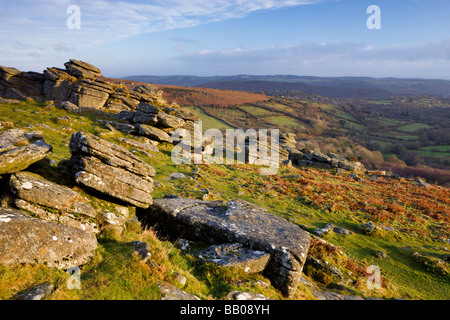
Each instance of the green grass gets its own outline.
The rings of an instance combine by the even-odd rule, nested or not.
[[[417,150],[413,152],[415,152],[419,153],[421,156],[428,157],[442,157],[446,158],[450,157],[450,152],[436,152],[424,150]]]
[[[265,102],[264,105],[275,111],[283,111],[292,112],[296,112],[296,110],[286,105],[273,102]]]
[[[416,132],[422,129],[426,129],[431,127],[430,125],[421,123],[414,123],[406,125],[397,128],[397,130],[405,132],[412,133]]]
[[[423,150],[429,151],[432,152],[450,152],[450,145],[441,145],[437,146],[429,146],[421,148]]]
[[[239,106],[239,109],[241,109],[251,114],[252,115],[260,117],[277,115],[276,114],[275,112],[272,112],[262,108],[251,106],[247,106],[243,105],[245,106]]]
[[[188,109],[201,118],[203,131],[204,130],[213,129],[233,129],[233,127],[223,121],[213,117],[207,114],[205,111],[198,107],[188,107],[185,109]]]
[[[353,122],[349,122],[347,126],[347,128],[351,128],[351,129],[356,131],[363,132],[365,130],[366,126],[362,124]]]
[[[273,117],[268,117],[264,119],[265,121],[276,125],[290,127],[305,127],[306,125],[296,119],[286,116],[271,116]]]

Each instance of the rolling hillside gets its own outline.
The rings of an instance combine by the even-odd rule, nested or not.
[[[319,99],[314,96],[304,95],[302,100],[267,96],[242,91],[155,85],[164,91],[163,96],[170,102],[175,102],[194,111],[210,126],[216,125],[218,129],[231,128],[278,128],[282,132],[291,132],[296,133],[299,147],[307,147],[324,152],[332,152],[357,157],[370,168],[386,170],[410,177],[422,177],[431,182],[442,184],[450,183],[450,165],[448,147],[450,143],[450,103],[448,99],[422,95],[376,99],[369,98],[347,99]]]
[[[395,96],[399,96],[423,94],[430,95],[450,96],[450,80],[428,79],[351,77],[320,77],[285,75],[247,75],[202,77],[194,76],[156,76],[138,75],[124,77],[124,79],[158,84],[169,85],[223,89],[256,92],[263,91],[267,94],[278,96],[286,96],[303,93],[319,95],[330,98],[383,98]]]

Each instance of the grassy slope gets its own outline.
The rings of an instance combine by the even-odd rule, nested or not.
[[[225,121],[228,125],[239,128],[277,128],[283,131],[295,132],[301,138],[305,140],[330,137],[350,139],[353,146],[360,144],[373,151],[376,143],[378,149],[386,155],[391,153],[390,146],[406,147],[408,152],[416,153],[425,158],[425,163],[432,167],[438,167],[445,170],[444,159],[448,154],[430,152],[425,149],[409,149],[409,144],[418,141],[423,130],[440,130],[440,123],[425,123],[405,120],[403,116],[390,116],[381,114],[373,107],[371,115],[357,108],[353,110],[340,105],[276,98],[253,94],[246,96],[246,92],[219,90],[196,88],[195,94],[185,88],[160,86],[163,89],[169,89],[164,96],[170,101],[177,101],[181,106],[188,107],[193,105],[200,106],[207,115],[216,119]],[[407,106],[415,113],[415,108],[431,108],[430,114],[439,114],[439,107],[447,107],[445,102],[428,99],[424,97],[418,97],[412,102],[401,102],[394,100],[353,101],[357,106],[361,103],[369,103],[393,110]],[[431,146],[436,143],[431,139],[424,147]],[[395,156],[403,158],[398,152]]]
[[[412,258],[411,253],[416,251],[431,257],[443,257],[447,253],[442,248],[450,249],[450,245],[439,241],[443,238],[449,238],[449,227],[450,193],[448,189],[435,187],[424,189],[407,180],[387,180],[383,178],[373,181],[357,182],[345,176],[335,176],[326,171],[281,167],[276,176],[260,176],[258,167],[247,165],[222,166],[218,165],[200,166],[201,177],[197,180],[185,179],[171,181],[166,179],[171,172],[193,173],[194,166],[188,165],[175,166],[170,159],[171,145],[160,144],[162,153],[153,158],[141,157],[157,170],[155,179],[163,185],[152,193],[155,199],[170,193],[196,198],[203,198],[205,188],[210,191],[209,199],[226,201],[235,198],[241,198],[266,208],[271,212],[302,226],[310,231],[329,222],[351,230],[353,234],[344,236],[332,233],[325,237],[329,242],[338,246],[348,257],[337,254],[328,254],[323,258],[339,264],[346,272],[352,272],[351,282],[346,285],[356,293],[368,296],[395,297],[426,299],[446,299],[450,290],[450,279],[431,271],[421,262]],[[269,281],[261,275],[248,275],[233,269],[229,270],[211,265],[198,265],[190,256],[176,248],[169,242],[159,238],[151,231],[143,232],[136,221],[129,220],[122,236],[105,231],[99,237],[99,247],[93,260],[82,268],[81,278],[82,290],[69,290],[65,284],[69,276],[64,272],[37,265],[32,266],[0,267],[0,299],[7,299],[28,286],[51,280],[58,288],[48,299],[158,299],[157,283],[162,280],[174,283],[175,271],[183,275],[189,280],[183,290],[193,293],[204,299],[223,299],[228,291],[235,289],[252,291],[264,294],[275,299],[282,299],[281,294],[271,287],[267,289],[250,284],[255,280]],[[71,114],[61,110],[32,103],[22,103],[18,105],[1,104],[0,121],[13,121],[16,127],[26,127],[31,124],[35,128],[43,131],[47,141],[54,146],[54,153],[50,158],[60,163],[50,165],[45,163],[33,166],[33,170],[62,183],[71,185],[64,162],[70,157],[68,143],[71,133],[82,129],[96,134],[115,143],[124,134],[111,133],[96,122],[98,115],[93,113]],[[380,266],[383,278],[383,289],[372,291],[365,286],[365,267],[372,264]],[[133,240],[146,241],[151,245],[152,262],[144,264],[131,254],[131,250],[127,242]],[[381,231],[374,235],[364,235],[357,226],[367,221],[395,228],[395,232]],[[306,299],[312,297],[309,289],[301,285],[295,299]],[[375,255],[375,251],[384,251],[391,260],[382,260]],[[56,118],[69,117],[71,125]],[[311,251],[316,252],[320,246],[312,246]],[[316,280],[326,285],[330,280]]]

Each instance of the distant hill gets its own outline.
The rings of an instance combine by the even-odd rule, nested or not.
[[[207,77],[176,75],[170,76],[159,76],[137,75],[125,77],[123,79],[157,84],[234,90],[256,92],[264,91],[266,94],[278,96],[285,95],[293,95],[303,93],[318,95],[330,98],[385,98],[395,96],[402,96],[422,94],[450,97],[450,80],[387,78],[353,77],[321,77],[286,75],[252,75],[218,76]]]

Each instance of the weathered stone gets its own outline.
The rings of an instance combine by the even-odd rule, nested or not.
[[[352,178],[356,181],[361,181],[361,179],[356,173],[352,173],[347,176],[350,178]]]
[[[249,292],[239,291],[235,290],[237,291],[232,291],[227,294],[225,298],[225,300],[273,300],[261,294],[253,292]]]
[[[387,254],[383,251],[379,251],[375,252],[376,255],[377,256],[382,259],[384,260],[388,260],[390,259]]]
[[[158,122],[158,115],[160,111],[158,107],[148,103],[142,102],[137,106],[137,108],[132,121],[135,123],[154,125]]]
[[[162,230],[179,237],[215,243],[239,243],[248,248],[267,252],[271,254],[271,258],[264,271],[275,287],[279,288],[284,295],[291,296],[295,293],[309,246],[310,237],[308,233],[284,219],[269,213],[264,209],[242,200],[233,200],[224,205],[218,203],[178,197],[176,198],[169,197],[155,200],[153,205],[147,210],[138,211],[138,215],[142,216],[148,225],[155,225]]]
[[[52,67],[54,68],[46,68],[48,69],[44,70],[43,75],[46,80],[54,81],[62,79],[71,79],[76,80],[76,78],[74,78],[68,74],[66,70]]]
[[[68,73],[74,76],[79,77],[90,79],[93,79],[97,77],[101,76],[101,72],[99,69],[92,65],[88,63],[79,60],[71,59],[70,60],[70,61],[65,63],[64,66],[65,66]]]
[[[267,265],[270,258],[270,254],[264,251],[252,250],[245,248],[240,243],[227,243],[229,244],[214,245],[194,254],[199,258],[207,262],[211,262],[224,267],[235,267],[243,270],[248,273],[254,273],[263,271]]]
[[[192,243],[192,241],[181,238],[179,239],[178,239],[176,243],[177,247],[181,249],[183,251],[185,251],[189,249]]]
[[[182,173],[177,172],[173,172],[175,173],[170,174],[168,178],[168,180],[174,180],[186,178],[188,177]]]
[[[4,81],[4,82],[12,85],[16,85],[20,84],[20,80],[22,73],[20,70],[13,68],[2,66],[0,66],[0,79]]]
[[[97,121],[108,127],[110,126],[116,130],[129,134],[134,134],[138,133],[138,126],[130,124],[117,122],[113,121],[103,120],[99,120]]]
[[[52,152],[52,147],[43,140],[31,141],[27,139],[23,130],[19,129],[11,129],[4,132],[0,136],[0,175],[17,172],[25,169],[30,165],[44,158]]]
[[[418,178],[417,178],[413,181],[416,182],[418,186],[424,187],[427,188],[431,187],[431,185],[427,183],[424,179]]]
[[[94,73],[101,73],[100,69],[99,69],[91,64],[88,63],[80,60],[70,59],[69,59],[72,64],[76,65]]]
[[[132,110],[128,107],[128,106],[120,102],[118,102],[108,99],[104,107],[108,112],[114,112],[118,113],[122,111]]]
[[[151,177],[155,176],[156,172],[152,167],[135,156],[125,148],[116,144],[87,133],[77,132],[72,135],[69,146],[72,154],[78,154],[89,155],[97,158],[106,164],[115,167],[124,169],[145,179],[151,181]]]
[[[378,229],[379,228],[370,221],[367,221],[369,222],[360,225],[359,228],[360,231],[365,234],[368,235],[374,234]]]
[[[346,170],[358,172],[364,172],[365,170],[365,168],[363,164],[359,162],[341,161],[340,161],[338,165],[338,167],[343,169]]]
[[[180,274],[175,272],[174,275],[174,279],[179,285],[184,286],[186,285],[187,281],[186,277]]]
[[[148,243],[141,241],[132,241],[129,243],[133,246],[132,247],[136,254],[137,254],[141,257],[142,261],[142,262],[146,262],[147,260],[151,258],[151,254],[149,251],[150,247]]]
[[[20,100],[12,99],[6,99],[0,98],[0,103],[6,103],[17,104],[22,102]],[[2,87],[0,83],[0,95],[0,96],[4,95],[1,93],[2,91],[1,92],[1,87]]]
[[[61,103],[61,107],[66,110],[70,112],[77,113],[81,112],[82,110],[81,108],[74,104],[69,101],[65,101]]]
[[[74,85],[72,81],[56,79],[55,81],[47,80],[44,83],[44,87],[43,87],[45,99],[48,100],[66,101],[70,98]]]
[[[338,227],[334,227],[333,230],[333,232],[338,234],[347,235],[352,234],[352,232],[344,228]]]
[[[14,203],[15,207],[29,213],[34,217],[41,219],[41,220],[54,222],[76,228],[81,230],[90,232],[95,233],[99,232],[99,227],[97,221],[86,216],[82,215],[64,212],[58,212],[54,213],[48,208],[29,202],[19,198],[14,198]]]
[[[111,225],[115,226],[119,226],[123,225],[126,221],[126,219],[124,216],[111,212],[107,211],[109,212],[101,212],[100,214],[102,217],[105,223]]]
[[[35,72],[22,72],[14,68],[4,67],[0,66],[0,95],[5,98],[23,100],[29,98],[39,101],[43,101],[43,83],[45,79],[43,75]]]
[[[160,300],[199,300],[201,299],[192,294],[187,293],[175,286],[167,282],[163,282],[158,285],[161,293],[161,297]]]
[[[151,192],[153,191],[153,181],[151,177],[156,174],[155,170],[149,165],[139,159],[125,148],[112,143],[89,134],[78,132],[72,135],[70,142],[70,149],[72,153],[71,165],[75,172],[75,178],[76,182],[93,189],[139,207],[143,208],[147,208],[152,202]]]
[[[144,84],[137,86],[132,90],[138,93],[140,93],[151,96],[156,96],[160,94],[161,92],[161,91],[157,89],[154,85],[150,84]]]
[[[26,289],[16,294],[12,299],[15,300],[42,300],[49,296],[53,291],[54,290],[54,286],[52,283],[46,282],[39,285],[33,286]]]
[[[326,300],[364,300],[364,298],[360,296],[352,295],[346,295],[333,292],[329,291],[324,291],[320,293],[323,295],[325,301]]]
[[[172,138],[165,132],[157,128],[152,127],[148,125],[143,124],[139,124],[139,134],[148,137],[148,138],[162,142],[167,142],[172,143]]]
[[[132,91],[128,91],[124,89],[116,89],[116,91],[115,92],[111,94],[110,98],[117,103],[120,103],[126,106],[131,110],[136,110],[140,102],[139,103],[138,97],[133,97]]]
[[[312,159],[310,160],[321,162],[330,162],[331,160],[331,158],[324,154],[317,152],[314,152],[308,156]]]
[[[167,107],[162,110],[168,114],[173,114],[173,115],[186,121],[199,121],[202,119],[201,118],[190,111],[191,110],[186,109],[176,108]]]
[[[97,247],[97,240],[93,233],[84,231],[68,226],[52,222],[43,221],[29,216],[19,211],[15,210],[0,208],[0,263],[9,265],[20,263],[46,263],[48,267],[65,268],[82,265],[88,262],[93,254]]]
[[[155,153],[159,153],[159,149],[157,148],[155,144],[151,143],[150,140],[146,139],[149,141],[145,142],[142,142],[131,139],[125,138],[121,138],[120,141],[125,144],[142,150]]]
[[[81,84],[78,84],[74,86],[72,93],[70,97],[70,101],[76,105],[81,108],[99,109],[103,108],[113,88],[108,84],[98,81],[83,80]]]
[[[75,178],[76,182],[105,194],[111,196],[138,207],[147,208],[152,202],[151,192],[153,191],[153,186],[152,182],[137,175],[123,169],[107,165],[94,157],[90,157],[77,155],[72,157],[72,166],[75,171]]]
[[[176,129],[184,126],[186,122],[182,119],[164,112],[159,112],[157,116],[157,125],[163,128],[169,128]]]
[[[47,180],[36,174],[28,172],[19,172],[11,176],[9,185],[11,192],[17,196],[15,203],[19,208],[33,213],[43,220],[57,222],[79,228],[79,229],[94,232],[98,232],[98,227],[96,223],[97,214],[95,209],[81,195],[69,188],[54,183]]]
[[[322,228],[318,228],[313,230],[313,234],[318,235],[316,236],[322,237],[326,234],[330,232],[333,228],[334,226],[332,224],[328,223]]]

